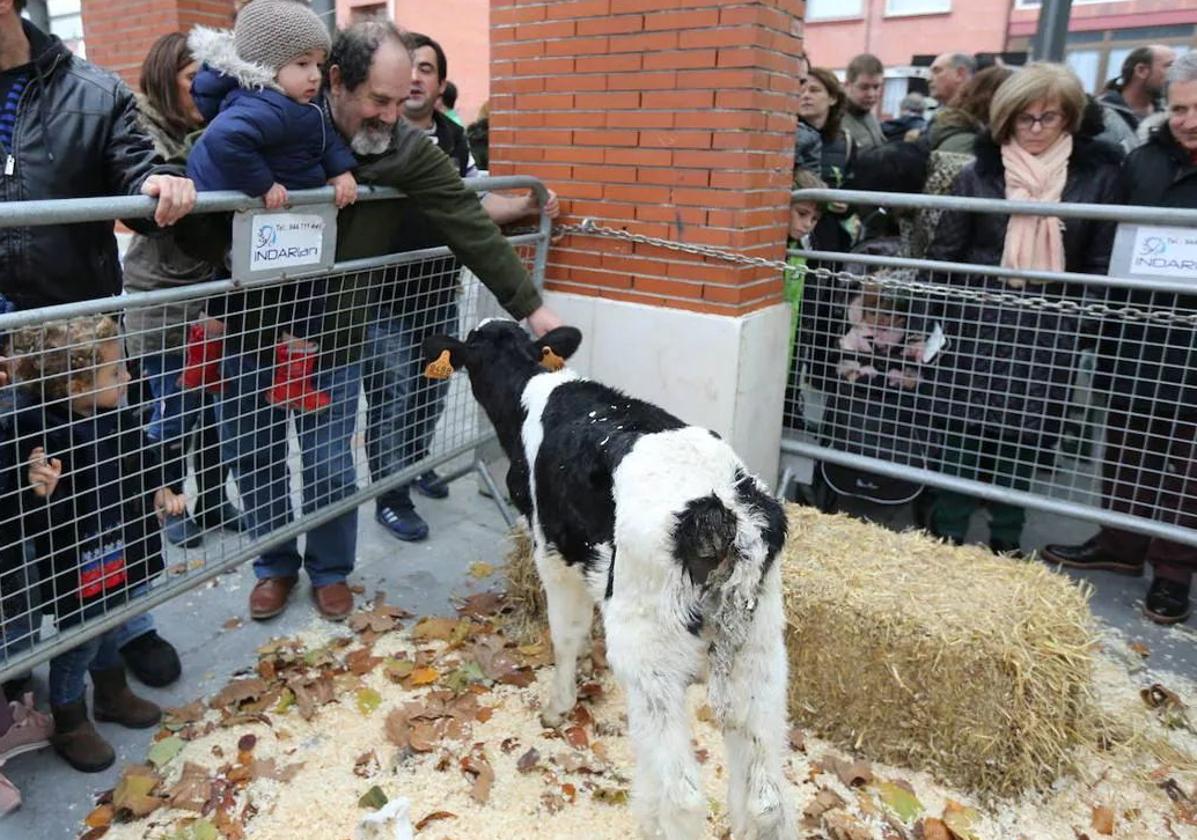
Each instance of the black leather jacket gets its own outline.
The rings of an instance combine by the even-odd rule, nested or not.
[[[12,149],[0,149],[0,163],[13,156],[13,174],[6,177],[0,167],[0,202],[137,194],[147,176],[155,173],[182,174],[177,167],[162,166],[149,136],[139,127],[134,96],[119,78],[72,55],[57,37],[44,34],[23,20],[33,57],[31,72],[17,111]],[[112,221],[0,229],[0,292],[22,309],[91,299],[121,293],[122,279]],[[148,220],[130,220],[131,228],[152,233],[157,229]]]

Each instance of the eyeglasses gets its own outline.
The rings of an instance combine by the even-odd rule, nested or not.
[[[1037,116],[1025,113],[1018,115],[1016,119],[1016,125],[1018,129],[1028,130],[1037,125],[1045,129],[1049,129],[1053,128],[1061,121],[1062,116],[1059,112],[1049,111]]]

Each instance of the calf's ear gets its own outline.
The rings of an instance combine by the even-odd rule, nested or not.
[[[445,335],[439,335],[426,338],[423,343],[423,356],[426,363],[425,376],[431,379],[447,379],[457,370],[465,366],[466,345],[454,337]]]
[[[542,357],[541,365],[550,370],[556,370],[561,368],[566,360],[576,352],[582,340],[582,333],[575,327],[563,326],[550,331],[540,338],[535,344]]]

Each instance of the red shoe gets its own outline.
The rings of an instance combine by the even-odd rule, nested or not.
[[[210,391],[219,393],[222,389],[220,362],[223,351],[222,341],[218,338],[209,338],[201,324],[194,324],[189,328],[185,352],[185,364],[182,376],[183,387],[190,389],[203,387]]]
[[[276,366],[274,372],[274,384],[265,397],[269,403],[282,407],[287,407],[304,412],[312,412],[326,409],[331,402],[330,395],[316,388],[312,376],[316,362],[316,352],[299,348],[284,342],[276,345]]]

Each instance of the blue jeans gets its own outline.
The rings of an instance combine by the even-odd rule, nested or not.
[[[51,659],[49,674],[49,693],[51,706],[61,706],[81,700],[85,691],[85,677],[88,670],[101,671],[123,666],[119,651],[119,627],[91,639],[70,650]]]
[[[451,290],[416,311],[392,313],[368,324],[367,348],[363,364],[363,378],[368,404],[366,446],[372,481],[377,482],[427,457],[437,422],[442,412],[449,385],[448,380],[430,380],[423,375],[422,344],[425,338],[438,333],[457,334],[457,304]],[[411,506],[407,485],[389,491],[378,499],[379,506],[404,507]]]
[[[288,525],[293,519],[287,456],[288,411],[264,402],[273,378],[273,366],[261,363],[251,354],[231,354],[223,360],[225,384],[218,407],[224,460],[233,467],[244,508],[249,533],[256,538]],[[324,411],[294,414],[302,457],[303,511],[310,513],[353,494],[358,489],[352,447],[360,387],[360,364],[352,363],[316,371],[315,386],[331,396],[331,403]],[[357,530],[356,508],[306,532],[305,550],[301,559],[296,538],[264,551],[253,563],[257,578],[295,576],[303,566],[315,587],[343,581],[354,566]]]

